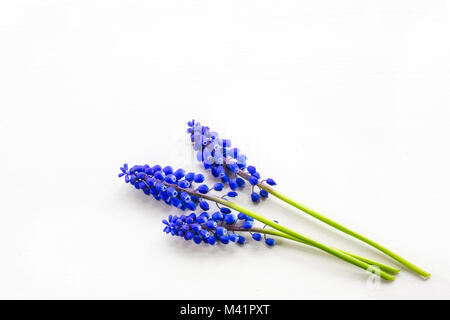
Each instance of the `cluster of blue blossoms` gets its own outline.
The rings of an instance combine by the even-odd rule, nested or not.
[[[219,210],[210,216],[208,212],[204,212],[197,216],[194,212],[189,215],[174,216],[170,215],[167,221],[165,218],[162,222],[165,224],[164,231],[169,235],[182,237],[188,241],[192,240],[197,244],[204,242],[214,246],[218,242],[224,244],[228,244],[232,242],[243,245],[247,239],[243,236],[235,233],[237,231],[249,231],[253,239],[260,242],[263,237],[261,233],[251,232],[253,219],[241,213],[236,217],[233,213],[224,214]],[[271,238],[266,238],[264,234],[265,243],[269,246],[275,245],[275,240]]]
[[[136,189],[141,190],[147,195],[151,195],[158,201],[162,200],[167,204],[183,210],[196,210],[197,206],[201,207],[205,210],[209,209],[209,203],[196,196],[184,191],[180,191],[180,189],[192,189],[194,183],[202,183],[205,179],[202,174],[196,174],[192,172],[187,173],[182,169],[175,170],[170,166],[162,167],[159,165],[151,166],[147,165],[136,165],[130,168],[125,164],[120,169],[119,177],[125,176],[125,182],[135,187]],[[209,193],[209,187],[205,185],[201,185],[197,188],[199,193],[205,193],[206,189]]]
[[[196,153],[197,160],[203,163],[205,169],[210,171],[213,177],[221,179],[222,183],[228,184],[231,190],[235,190],[244,187],[246,183],[242,176],[248,177],[248,181],[252,187],[251,199],[254,203],[258,203],[262,199],[268,198],[269,193],[257,185],[261,182],[264,182],[271,186],[276,185],[275,181],[270,178],[261,181],[261,176],[254,166],[247,165],[247,157],[237,148],[232,148],[231,140],[227,139],[220,139],[218,133],[210,130],[208,126],[203,126],[198,122],[192,120],[188,122],[187,134],[190,134],[190,138]],[[259,192],[255,192],[255,186],[259,187]]]
[[[205,179],[203,175],[192,172],[187,173],[182,169],[175,170],[170,166],[163,167],[159,165],[152,166],[148,165],[136,165],[130,168],[125,163],[120,169],[119,178],[124,177],[125,182],[148,195],[152,195],[156,199],[184,211],[188,210],[193,211],[199,207],[204,212],[197,216],[194,212],[189,215],[169,216],[169,220],[162,220],[166,225],[164,231],[173,235],[181,236],[188,240],[192,240],[196,243],[206,242],[213,245],[218,241],[225,244],[230,242],[245,243],[245,238],[234,233],[228,234],[228,230],[241,231],[248,231],[257,242],[262,239],[261,234],[252,232],[253,218],[240,213],[236,216],[229,207],[219,207],[217,202],[218,211],[209,216],[210,204],[202,196],[213,190],[221,192],[224,187],[224,183],[217,183],[211,188],[203,183]],[[222,198],[235,197],[239,194],[234,191],[228,191]],[[273,239],[265,238],[267,245],[271,246],[275,243]],[[243,223],[237,224],[238,220]]]

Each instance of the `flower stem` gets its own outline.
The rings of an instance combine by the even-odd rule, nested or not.
[[[312,245],[306,242],[288,235],[278,231],[264,228],[252,228],[249,230],[241,228],[232,228],[229,230],[238,231],[248,231],[261,233],[268,234],[276,236],[281,237],[307,245],[312,246]],[[387,272],[391,274],[396,274],[400,272],[400,270],[396,268],[376,261],[370,260],[366,258],[335,248],[335,249],[347,255],[367,263],[378,267],[382,270]]]
[[[264,217],[250,210],[230,201],[211,195],[205,194],[201,194],[197,191],[189,188],[182,188],[177,185],[172,184],[162,181],[166,186],[170,186],[179,191],[184,191],[194,196],[218,203],[245,214],[279,231],[304,242],[306,242],[311,245],[326,252],[352,264],[366,270],[370,270],[371,265],[354,257],[332,248],[314,240],[310,239],[291,230]],[[379,275],[383,279],[393,281],[395,277],[381,270]]]
[[[327,246],[321,243],[306,237],[298,233],[272,221],[252,211],[237,204],[224,199],[208,195],[203,195],[204,198],[209,200],[214,201],[240,212],[241,212],[275,229],[302,241],[308,243],[313,246],[339,258],[361,268],[365,270],[370,270],[370,264],[348,255],[342,252]],[[381,278],[387,280],[393,281],[395,277],[381,270],[380,273]]]
[[[366,243],[382,252],[391,257],[400,263],[416,273],[426,278],[430,277],[430,274],[403,258],[397,254],[382,246],[374,241],[367,238],[349,229],[330,219],[326,217],[298,202],[293,200],[282,194],[277,191],[264,183],[258,183],[258,186],[265,190],[276,197],[285,202],[297,208],[319,220],[333,227]],[[242,177],[248,179],[248,174],[241,171],[238,174]]]

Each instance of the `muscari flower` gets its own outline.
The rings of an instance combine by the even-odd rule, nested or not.
[[[254,203],[258,203],[262,199],[268,198],[269,192],[263,188],[265,182],[269,187],[277,184],[272,178],[262,180],[260,173],[256,170],[255,166],[247,165],[247,157],[237,148],[233,148],[230,139],[220,139],[219,134],[210,130],[210,128],[192,120],[187,123],[189,127],[187,131],[190,135],[191,141],[196,152],[197,159],[203,163],[205,169],[209,170],[214,177],[221,179],[223,184],[228,184],[231,190],[236,190],[245,186],[247,180],[252,187],[252,191],[251,198]],[[258,188],[257,193],[254,188]]]
[[[231,140],[220,138],[218,133],[211,130],[208,126],[204,126],[192,119],[188,124],[187,132],[190,136],[193,148],[196,152],[197,159],[203,163],[205,169],[211,172],[214,177],[219,178],[233,190],[244,187],[247,180],[252,189],[251,195],[251,199],[254,203],[258,203],[263,199],[267,199],[270,194],[321,221],[373,247],[394,259],[421,276],[428,278],[430,274],[383,246],[347,228],[298,202],[280,193],[273,188],[277,183],[271,178],[263,179],[255,166],[247,164],[247,158],[237,147],[232,147]]]
[[[288,228],[283,226],[233,202],[229,201],[229,197],[234,198],[238,193],[231,191],[220,197],[211,194],[210,191],[217,189],[222,189],[222,187],[213,188],[197,187],[195,183],[201,183],[205,180],[203,174],[187,173],[181,169],[174,171],[171,166],[162,167],[158,165],[153,166],[147,165],[136,165],[130,168],[125,163],[120,169],[119,177],[123,177],[126,183],[159,201],[165,202],[166,204],[191,213],[178,216],[171,216],[166,220],[162,220],[165,225],[164,232],[190,240],[198,244],[206,242],[212,245],[219,241],[223,244],[227,244],[231,241],[240,244],[245,243],[245,238],[235,232],[249,232],[255,241],[261,241],[264,235],[265,243],[271,247],[276,241],[272,238],[267,238],[266,235],[272,235],[285,238],[317,248],[365,270],[369,269],[373,263],[381,268],[379,275],[386,280],[393,280],[394,276],[388,273],[397,273],[397,269],[330,247],[300,234]],[[209,202],[215,203],[219,210],[210,215],[207,211],[211,208]],[[255,219],[263,224],[263,228],[254,228],[253,223]],[[204,211],[198,215],[194,211],[199,207]],[[233,213],[232,209],[238,213]]]
[[[272,238],[268,238],[265,233],[262,234],[252,229],[253,220],[244,219],[240,224],[233,213],[224,215],[218,210],[210,216],[208,212],[203,212],[198,216],[193,212],[188,215],[169,215],[168,219],[163,219],[164,228],[164,232],[173,236],[177,236],[183,238],[187,241],[192,241],[197,244],[206,243],[212,245],[219,243],[224,244],[235,243],[243,245],[246,241],[246,237],[239,233],[244,232],[249,232],[254,240],[259,241],[263,238],[268,246],[273,246],[276,241]],[[233,217],[229,219],[226,218]]]
[[[269,246],[275,245],[275,240],[259,233],[253,227],[254,219],[240,212],[236,216],[230,208],[217,206],[219,210],[209,215],[210,206],[209,202],[201,197],[213,190],[220,191],[224,188],[222,184],[217,184],[211,189],[205,183],[196,187],[196,183],[202,183],[205,179],[202,174],[186,173],[184,169],[179,169],[174,172],[172,167],[168,166],[164,167],[159,166],[139,165],[129,168],[126,163],[120,169],[119,177],[125,176],[124,180],[136,189],[141,190],[147,195],[151,195],[157,200],[185,211],[199,209],[204,210],[198,217],[194,211],[188,215],[172,215],[162,221],[165,225],[164,232],[176,236],[182,237],[186,240],[191,240],[198,244],[204,242],[213,245],[217,242],[224,244],[233,243],[244,244],[246,240],[244,236],[235,234],[238,232],[248,232],[254,240],[259,241],[264,237],[265,243]],[[224,199],[237,197],[238,193],[234,191],[230,191],[220,198]]]

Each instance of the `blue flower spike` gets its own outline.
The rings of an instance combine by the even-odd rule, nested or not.
[[[239,148],[233,147],[231,140],[219,138],[219,134],[208,127],[194,120],[188,120],[188,131],[194,148],[197,152],[197,159],[202,162],[206,170],[210,171],[213,177],[222,181],[214,186],[214,190],[221,191],[226,183],[232,191],[245,187],[246,181],[253,187],[258,186],[260,190],[256,196],[252,190],[251,198],[254,203],[258,203],[262,199],[268,199],[270,192],[270,187],[275,186],[276,182],[271,177],[262,181],[261,176],[256,167],[247,163],[247,157],[241,152]],[[202,177],[192,177],[188,174],[185,179],[189,181],[203,182]]]
[[[194,150],[197,152],[197,159],[202,162],[206,170],[210,171],[213,177],[220,179],[221,183],[214,186],[214,190],[221,191],[224,184],[228,184],[229,188],[233,191],[246,186],[246,179],[251,186],[258,186],[262,188],[276,185],[275,181],[271,178],[261,181],[261,177],[255,166],[247,165],[247,157],[237,148],[232,146],[231,140],[227,139],[220,139],[218,134],[207,126],[203,126],[194,120],[188,122],[188,130]],[[186,180],[190,181],[203,182],[202,178],[196,179],[186,175]],[[258,196],[265,199],[269,196],[269,191],[264,191]],[[256,203],[260,201],[258,198],[252,195],[252,201]]]
[[[197,217],[194,222],[195,214],[193,213],[188,216],[183,215],[179,216],[175,215],[171,215],[166,219],[161,220],[164,226],[163,231],[168,234],[180,237],[187,241],[193,240],[194,244],[201,244],[202,241],[210,245],[214,245],[218,242],[225,245],[231,243],[243,244],[247,241],[244,236],[234,233],[237,232],[251,232],[252,223],[246,219],[243,224],[238,224],[238,220],[231,214],[226,215],[225,222],[212,219],[206,220],[210,217],[206,211]],[[259,242],[262,238],[262,234],[255,232],[250,234],[254,240]],[[271,246],[275,245],[275,240],[271,238],[265,238],[266,245]],[[250,223],[250,227],[246,229],[243,225],[247,224]],[[263,233],[265,228],[259,229]]]

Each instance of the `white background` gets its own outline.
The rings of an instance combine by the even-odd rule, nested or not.
[[[65,1],[2,1],[0,5],[0,137],[1,141],[0,230],[0,298],[177,298],[348,299],[450,298],[450,262],[448,246],[450,242],[450,150],[450,41],[449,1]],[[118,168],[126,161],[132,164],[164,164],[200,171],[200,164],[193,162],[185,122],[193,117],[234,141],[264,176],[276,178],[279,190],[381,243],[433,273],[427,282],[405,270],[392,282],[373,288],[368,285],[366,272],[319,251],[283,240],[274,249],[252,241],[246,246],[200,246],[162,234],[161,218],[176,211],[128,187],[117,178]],[[273,198],[254,209],[320,241],[391,264],[392,260]],[[253,208],[246,191],[236,201]]]

